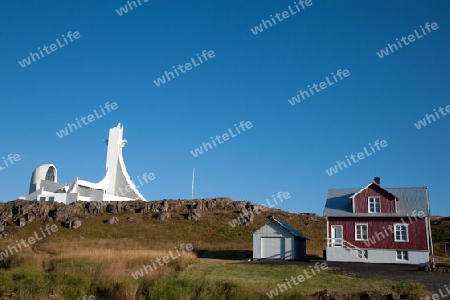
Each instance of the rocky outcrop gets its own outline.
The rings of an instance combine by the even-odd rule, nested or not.
[[[201,215],[199,210],[195,209],[190,209],[188,215],[188,220],[198,221],[200,219]]]
[[[82,208],[82,204],[80,203],[75,203],[72,205],[63,205],[59,207],[55,210],[50,212],[50,217],[52,217],[54,221],[58,221],[62,222],[62,221],[67,219],[74,215],[80,214]]]
[[[112,202],[108,204],[107,203],[106,210],[109,213],[115,214],[118,214],[122,212],[122,202]]]
[[[0,206],[0,222],[6,222],[8,219],[13,217],[12,207],[7,207],[5,203],[4,205]]]
[[[253,210],[253,206],[251,207],[244,207],[240,208],[239,212],[239,216],[241,216],[241,224],[247,226],[248,226],[251,224],[253,224],[254,216]]]
[[[157,220],[166,220],[170,218],[170,214],[168,212],[164,211],[160,213],[157,216]]]
[[[30,213],[29,213],[24,216],[27,223],[29,223],[33,222],[34,218],[35,220],[35,215]]]
[[[85,206],[85,207],[88,211],[89,214],[95,215],[99,215],[105,213],[107,204],[109,203],[101,201],[97,201],[95,202],[88,202]]]
[[[3,238],[7,236],[7,234],[5,230],[6,230],[5,225],[0,222],[0,238]]]
[[[14,221],[16,222],[14,222],[17,226],[22,227],[26,225],[26,221],[24,217],[19,217]]]
[[[243,224],[248,225],[253,223],[254,211],[260,206],[254,205],[248,201],[244,201],[234,202],[232,199],[225,197],[220,198],[213,198],[186,200],[163,199],[163,200],[149,202],[137,200],[124,202],[110,201],[86,202],[80,201],[67,205],[55,202],[47,202],[20,200],[13,201],[6,203],[0,203],[0,238],[7,235],[8,225],[16,224],[14,225],[21,227],[33,222],[37,219],[41,222],[49,221],[52,222],[58,222],[62,225],[72,229],[80,228],[81,224],[80,217],[85,217],[107,214],[114,215],[106,217],[107,223],[114,224],[119,221],[119,215],[123,213],[132,213],[141,214],[142,219],[146,220],[155,218],[162,221],[175,218],[180,218],[180,214],[184,214],[188,220],[197,221],[201,218],[202,211],[231,210],[244,216]],[[126,220],[129,222],[135,221],[133,217],[127,216]]]

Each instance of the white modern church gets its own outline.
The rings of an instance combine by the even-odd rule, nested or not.
[[[68,184],[61,184],[57,183],[57,168],[52,164],[45,164],[40,166],[32,173],[29,191],[29,195],[21,198],[27,200],[34,200],[56,202],[68,204],[77,201],[117,201],[146,200],[139,192],[127,173],[122,154],[122,149],[128,141],[122,139],[123,135],[123,126],[119,125],[109,130],[109,138],[105,141],[107,145],[106,168],[106,173],[103,179],[97,183],[93,183],[76,178]]]

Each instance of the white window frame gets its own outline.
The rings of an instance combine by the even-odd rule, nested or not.
[[[400,223],[394,223],[394,241],[397,242],[409,242],[409,241],[408,224]],[[404,226],[406,229],[406,240],[401,239],[397,239],[397,226]]]
[[[368,223],[355,223],[355,241],[368,241],[369,232],[368,231]],[[366,226],[366,233],[367,237],[365,240],[363,237],[360,239],[358,239],[358,229],[357,231],[358,226]],[[363,236],[362,233],[361,236]]]
[[[368,212],[371,213],[381,213],[381,200],[379,196],[371,196],[369,197],[368,198]],[[374,205],[375,211],[371,211],[371,206],[370,208],[371,200],[378,200],[376,201],[374,201]],[[376,211],[376,203],[378,202],[378,205],[379,211]]]
[[[409,255],[408,251],[404,250],[397,250],[396,253],[396,260],[399,261],[409,261]],[[400,259],[399,257],[399,253],[401,257]]]

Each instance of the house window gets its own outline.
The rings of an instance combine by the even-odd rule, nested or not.
[[[40,197],[40,201],[43,202],[47,201],[46,200],[46,197]]]
[[[355,240],[366,241],[368,240],[368,225],[366,224],[355,224]]]
[[[395,232],[395,241],[403,241],[407,242],[408,241],[407,226],[406,224],[394,224]]]
[[[396,256],[397,260],[404,261],[408,261],[408,251],[396,251]]]
[[[54,196],[50,196],[49,198],[49,202],[54,202]]]
[[[369,213],[379,213],[381,212],[380,207],[380,197],[369,197]]]

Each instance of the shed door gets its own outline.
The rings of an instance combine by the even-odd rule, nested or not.
[[[261,240],[261,258],[279,258],[284,259],[285,257],[285,242],[283,237],[262,237]]]

